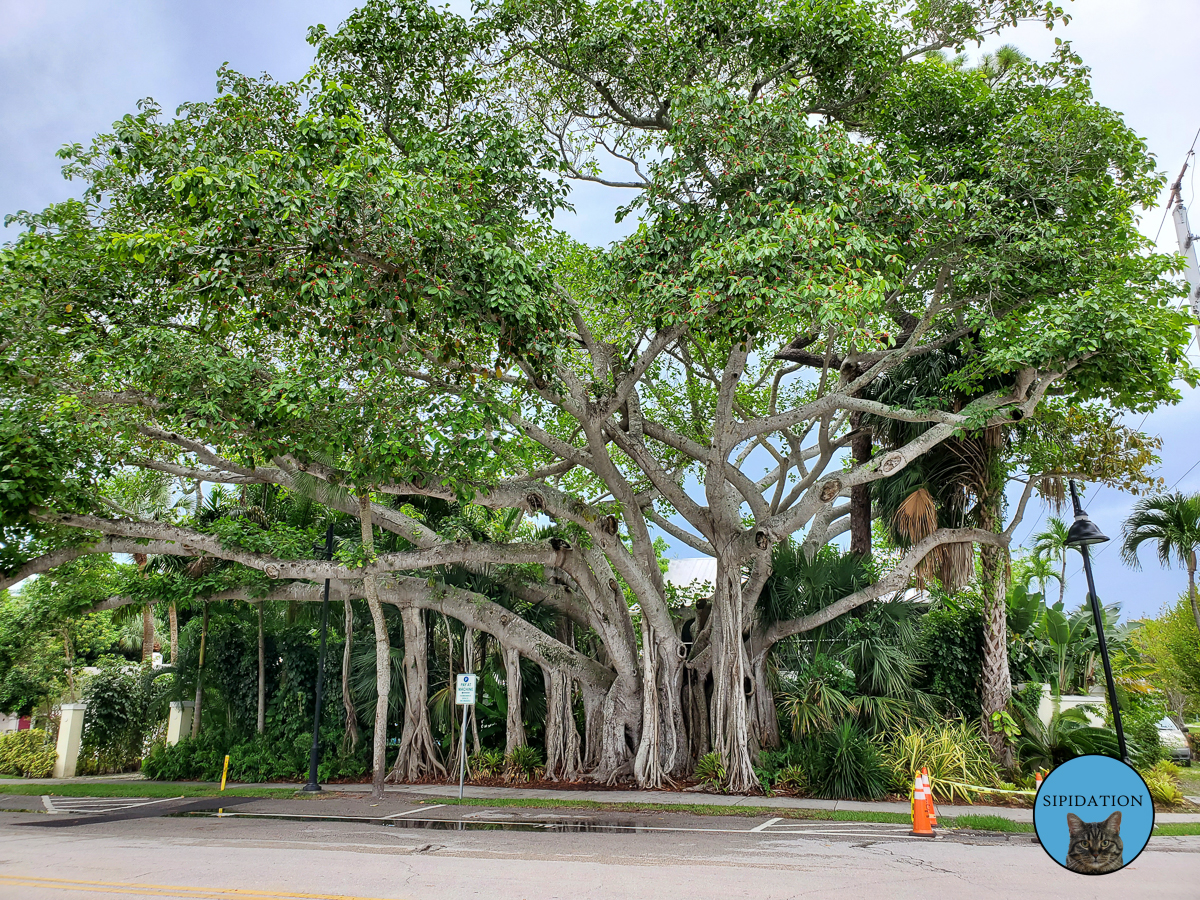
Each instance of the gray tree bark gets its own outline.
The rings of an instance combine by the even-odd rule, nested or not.
[[[388,780],[401,783],[417,781],[429,776],[446,777],[446,770],[440,762],[433,742],[428,712],[427,634],[423,610],[403,606],[401,612],[404,636],[405,710],[399,752]]]
[[[546,759],[545,776],[550,781],[574,781],[580,776],[582,765],[580,750],[580,739],[573,713],[573,679],[564,669],[549,669],[542,667],[546,690],[547,704],[546,731]]]
[[[357,718],[357,713],[353,700],[350,684],[352,647],[354,632],[354,621],[351,600],[348,595],[344,600],[344,639],[341,682],[341,693],[346,724],[343,739],[343,745],[348,746],[351,751],[356,751],[360,736]]]
[[[522,697],[522,677],[520,669],[520,655],[517,650],[507,647],[502,647],[506,673],[505,677],[507,702],[506,727],[506,755],[512,753],[517,747],[526,745],[527,741],[523,720]]]
[[[384,795],[384,782],[387,775],[386,758],[388,709],[390,690],[390,642],[378,590],[376,574],[366,574],[363,579],[363,585],[375,632],[376,658],[376,680],[377,696],[375,712],[372,754],[372,799],[382,799]],[[369,494],[360,496],[360,517],[362,541],[368,562],[374,557],[374,546],[372,516]]]

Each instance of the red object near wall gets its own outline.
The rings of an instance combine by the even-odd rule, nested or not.
[[[19,719],[17,731],[29,730],[31,727],[31,718],[28,716],[23,716]]]

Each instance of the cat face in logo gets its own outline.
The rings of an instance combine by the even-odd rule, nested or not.
[[[1123,845],[1120,835],[1121,812],[1117,811],[1101,822],[1083,822],[1076,814],[1068,813],[1067,818],[1070,840],[1065,867],[1072,871],[1091,875],[1115,872],[1123,866]]]

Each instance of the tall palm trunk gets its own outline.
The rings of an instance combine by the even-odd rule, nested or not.
[[[1195,550],[1192,550],[1187,557],[1187,564],[1189,584],[1189,596],[1190,602],[1198,632],[1200,632],[1200,602],[1198,602],[1196,581],[1197,561],[1197,554]]]
[[[259,601],[257,605],[258,644],[258,673],[257,696],[257,734],[263,734],[265,727],[265,651],[263,602]]]
[[[1003,732],[993,728],[990,718],[993,713],[1005,710],[1009,703],[1012,690],[1008,659],[1007,606],[1005,597],[1004,554],[999,548],[983,547],[980,552],[983,558],[984,622],[984,638],[982,683],[983,733],[996,756],[1006,765],[1011,764],[1011,749]]]
[[[1061,550],[1060,590],[1060,604],[1064,602],[1065,594],[1065,574],[1067,563],[1067,554],[1066,549],[1064,546]]]
[[[151,605],[147,604],[143,611],[142,663],[145,664],[152,660],[154,645],[155,631],[153,615],[153,611]]]
[[[984,607],[984,638],[982,674],[982,731],[998,761],[1010,768],[1014,761],[1012,745],[1002,731],[993,727],[991,716],[1006,709],[1011,699],[1012,688],[1008,654],[1007,606],[1006,598],[1009,561],[1007,549],[985,545],[980,548],[983,579]],[[988,495],[981,499],[981,525],[989,530],[996,530],[1000,524],[1001,505],[1003,501],[1002,481],[998,487],[994,482],[985,488]]]
[[[170,643],[170,657],[171,665],[177,667],[178,663],[178,616],[176,603],[172,600],[168,608]]]
[[[202,618],[202,631],[200,645],[194,708],[191,735],[193,739],[199,737],[202,708],[204,669],[206,645],[206,639],[209,620],[209,605],[205,602]]]

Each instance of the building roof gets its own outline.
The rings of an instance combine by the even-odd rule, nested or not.
[[[677,559],[669,560],[668,569],[664,576],[664,581],[677,587],[686,587],[697,581],[715,585],[717,570],[717,561],[709,556],[699,558]]]

